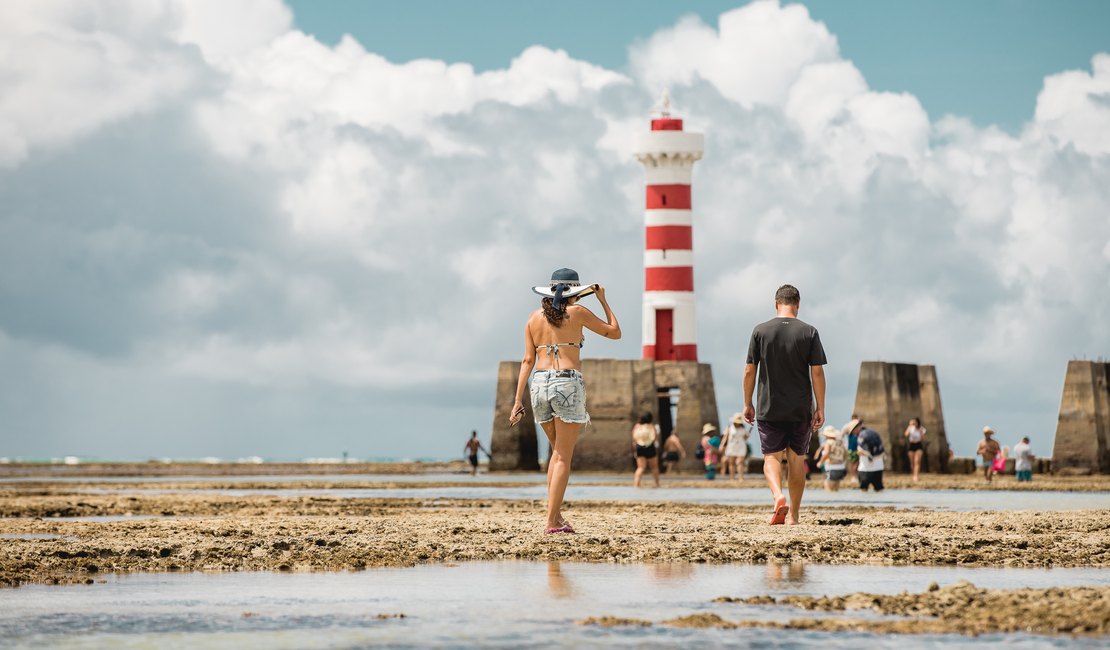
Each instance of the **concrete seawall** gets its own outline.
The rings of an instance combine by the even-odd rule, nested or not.
[[[1068,363],[1061,400],[1057,428],[1052,458],[1054,471],[1065,473],[1110,473],[1110,363],[1093,361],[1073,360]]]
[[[711,366],[696,362],[605,359],[586,359],[581,363],[586,389],[587,408],[592,422],[583,432],[576,447],[573,465],[575,469],[624,471],[633,468],[631,428],[643,412],[651,412],[657,423],[671,420],[671,413],[660,414],[661,404],[668,404],[668,390],[679,395],[673,429],[688,453],[680,467],[684,470],[698,470],[702,465],[694,456],[695,446],[699,443],[703,424],[708,422],[720,427]],[[508,427],[508,420],[514,399],[520,364],[506,360],[499,366],[491,445],[491,470],[538,470],[536,436],[530,404],[522,422],[515,427]]]
[[[911,417],[919,417],[927,432],[924,442],[924,456],[922,462],[922,471],[948,473],[949,450],[935,366],[871,361],[861,362],[854,412],[862,417],[866,425],[880,433],[887,451],[885,459],[887,471],[910,472],[907,441],[903,433]]]

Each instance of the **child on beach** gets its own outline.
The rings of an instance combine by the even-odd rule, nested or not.
[[[708,480],[715,480],[719,458],[720,436],[717,434],[718,428],[707,422],[703,427],[701,445],[704,452],[705,478]]]

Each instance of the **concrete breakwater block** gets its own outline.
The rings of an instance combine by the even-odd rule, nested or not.
[[[949,451],[937,376],[934,366],[873,361],[861,362],[854,412],[860,415],[867,426],[880,433],[887,451],[885,462],[888,471],[909,472],[908,443],[903,433],[911,417],[919,417],[926,430],[922,471],[948,473]]]
[[[662,428],[663,437],[673,429],[688,455],[679,468],[684,471],[703,470],[702,462],[695,458],[694,451],[700,440],[703,423],[711,423],[720,429],[711,365],[689,361],[625,360],[615,359],[586,359],[581,363],[586,390],[586,405],[592,421],[583,431],[576,446],[573,467],[582,470],[628,471],[633,467],[631,429],[643,412],[650,412]],[[537,439],[533,415],[526,395],[526,413],[522,422],[515,427],[508,426],[508,418],[514,401],[520,366],[520,362],[504,361],[499,365],[491,444],[491,470],[530,470],[539,468]]]
[[[1054,471],[1064,474],[1110,473],[1110,362],[1073,360],[1068,363],[1061,400],[1055,440],[1052,457]]]

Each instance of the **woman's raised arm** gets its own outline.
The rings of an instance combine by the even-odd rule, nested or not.
[[[602,321],[587,308],[579,305],[582,309],[574,311],[581,313],[582,325],[588,329],[602,336],[616,340],[621,339],[622,333],[616,317],[606,300],[604,288],[599,286],[595,293],[605,312],[607,322]]]

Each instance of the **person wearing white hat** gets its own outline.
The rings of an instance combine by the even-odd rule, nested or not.
[[[823,440],[815,458],[816,464],[824,466],[825,476],[824,487],[825,491],[839,491],[840,482],[844,479],[847,470],[848,450],[842,439],[841,433],[836,427],[829,425],[822,428],[821,435]]]
[[[511,410],[510,425],[516,425],[526,413],[523,401],[525,387],[529,385],[529,375],[536,369],[531,381],[531,405],[536,422],[541,426],[551,446],[551,454],[548,467],[547,533],[574,533],[573,529],[562,516],[561,509],[570,471],[574,448],[582,425],[589,423],[580,354],[584,342],[583,327],[614,341],[621,338],[621,330],[616,317],[606,301],[604,289],[598,284],[582,285],[575,270],[565,268],[554,271],[547,286],[532,287],[534,292],[543,296],[540,307],[528,317],[524,332],[525,350],[520,369],[515,402]],[[607,321],[603,321],[584,306],[576,304],[577,300],[593,292],[603,307]]]
[[[724,448],[724,459],[723,466],[726,470],[723,474],[733,473],[736,481],[742,481],[747,455],[747,443],[749,434],[744,424],[742,413],[734,413],[724,435],[722,443]]]
[[[1002,451],[998,442],[992,438],[995,432],[989,425],[983,428],[984,439],[979,442],[976,453],[982,457],[985,482],[991,483],[994,472],[995,459]]]
[[[702,432],[701,447],[703,454],[703,460],[705,468],[705,478],[708,480],[715,480],[718,468],[721,439],[719,432],[716,426],[710,423],[704,423]]]

